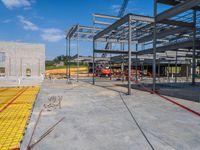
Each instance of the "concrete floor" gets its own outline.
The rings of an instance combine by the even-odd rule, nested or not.
[[[25,150],[37,117],[44,104],[48,104],[48,98],[53,95],[58,96],[63,96],[62,104],[62,108],[43,112],[37,128],[34,135],[34,140],[38,139],[41,134],[57,121],[64,116],[65,118],[52,132],[33,148],[33,150],[64,150],[62,149],[71,150],[150,150],[151,148],[138,128],[123,103],[117,91],[124,92],[128,91],[124,87],[114,86],[120,82],[97,82],[97,87],[85,82],[66,84],[64,80],[56,80],[54,81],[45,81],[42,85],[41,90],[23,141],[21,146],[22,150]],[[130,110],[133,114],[148,139],[156,150],[174,150],[200,150],[200,117],[194,115],[166,101],[155,95],[145,92],[136,90],[132,90],[132,95],[130,96],[123,94],[122,95]],[[199,112],[200,112],[200,104],[195,102],[172,98],[175,100]]]
[[[195,86],[191,84],[191,82],[189,83],[158,83],[156,86],[157,92],[161,94],[174,97],[191,101],[198,102],[200,103],[200,82],[196,83],[196,85]],[[132,88],[140,90],[145,90],[141,87],[143,86],[133,85],[132,84]],[[150,89],[152,89],[152,84],[143,84]]]
[[[41,84],[43,80],[43,78],[41,77],[18,77],[20,78],[16,77],[12,76],[14,77],[0,77],[0,87],[9,87],[24,86],[30,86],[37,85],[41,85]]]

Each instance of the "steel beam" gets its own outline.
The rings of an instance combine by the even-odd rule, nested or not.
[[[93,16],[99,18],[109,19],[118,20],[121,18],[119,17],[114,16],[103,14],[93,13]]]
[[[99,50],[95,49],[94,52],[97,53],[102,53],[115,54],[128,54],[128,51],[116,50],[105,50],[107,49],[103,50],[101,50],[97,49]],[[136,54],[136,52],[131,52],[132,55]]]
[[[168,45],[157,47],[157,52],[159,53],[163,53],[167,51],[176,51],[176,50],[181,48],[186,49],[188,49],[188,52],[191,48],[192,50],[193,45],[193,41],[191,40],[187,40],[189,41],[184,41],[176,43],[175,43]],[[151,49],[147,49],[142,51],[138,51],[138,55],[151,54],[153,54],[153,48],[149,48]],[[196,40],[195,43],[196,43],[196,47],[200,47],[200,40]]]
[[[108,27],[106,28],[102,31],[101,31],[94,36],[94,40],[95,40],[102,37],[103,35],[107,34],[111,31],[116,29],[118,27],[122,25],[127,22],[128,22],[129,16],[129,14],[128,14],[122,18],[118,20],[114,23]]]
[[[111,25],[113,23],[108,22],[98,21],[94,21],[94,24],[103,25]]]
[[[73,29],[72,27],[72,29],[69,33],[69,39],[72,37],[77,30],[78,29],[78,25],[76,25],[76,27],[75,25]]]
[[[157,3],[165,4],[168,5],[175,6],[181,3],[179,2],[181,1],[173,0],[157,0]],[[200,11],[200,6],[195,6],[197,7],[192,8],[193,10]]]
[[[190,31],[192,31],[191,28],[181,27],[176,27],[178,28],[167,29],[161,32],[157,33],[157,39],[161,39],[167,36],[176,34],[177,33],[184,33]],[[137,41],[140,43],[143,43],[149,41],[151,41],[153,39],[153,35],[155,34],[153,34],[143,37]]]
[[[159,22],[164,24],[176,26],[183,27],[193,28],[194,26],[194,24],[193,23],[189,23],[181,21],[178,21],[166,19],[165,20],[161,20],[163,21]]]
[[[71,33],[75,26],[72,26],[66,34],[66,39],[69,38],[70,33]]]
[[[179,4],[181,3],[175,0],[157,0],[157,3],[162,3],[163,4],[170,5],[174,6]]]
[[[154,22],[154,18],[152,17],[140,15],[132,14],[130,14],[131,20],[134,21],[134,20],[137,21],[148,22],[153,23]]]
[[[189,10],[194,7],[199,5],[200,4],[200,0],[188,0],[186,1],[181,3],[163,12],[156,16],[156,22],[159,22],[165,19],[167,19],[175,16],[188,10]]]

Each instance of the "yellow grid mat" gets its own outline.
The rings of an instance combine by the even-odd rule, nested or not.
[[[24,133],[32,108],[38,92],[39,91],[39,87],[22,87],[18,88],[0,88],[0,150],[9,150],[14,148],[18,148],[20,147],[20,143],[23,137]]]

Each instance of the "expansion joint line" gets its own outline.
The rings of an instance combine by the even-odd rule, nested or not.
[[[119,93],[120,97],[124,105],[128,111],[131,116],[131,117],[137,126],[140,131],[147,142],[151,148],[153,150],[154,150],[154,147],[153,146],[143,131],[140,126],[133,114],[126,103],[122,96],[120,92]]]

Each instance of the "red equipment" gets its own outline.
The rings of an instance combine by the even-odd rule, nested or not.
[[[96,76],[101,76],[99,77],[104,76],[110,76],[111,74],[111,69],[110,71],[109,67],[101,68],[97,67],[96,70]]]

